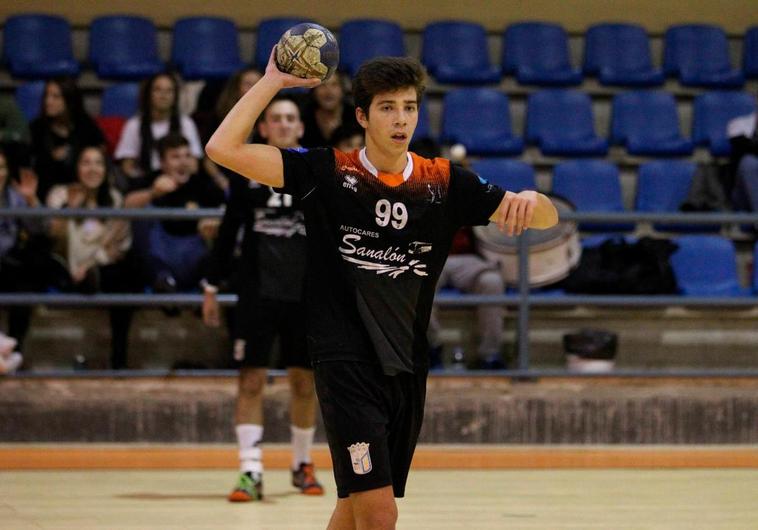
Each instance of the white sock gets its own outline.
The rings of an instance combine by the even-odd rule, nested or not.
[[[291,425],[291,436],[293,451],[293,455],[292,466],[293,470],[298,470],[301,463],[311,463],[311,449],[313,442],[315,431],[315,426],[313,427],[304,429]]]
[[[236,426],[236,432],[239,450],[240,471],[261,474],[263,473],[262,452],[260,445],[262,439],[263,429],[263,425],[247,424],[240,424]]]

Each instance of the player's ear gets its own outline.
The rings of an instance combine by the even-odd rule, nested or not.
[[[368,126],[368,117],[367,113],[365,113],[363,109],[357,106],[355,110],[356,116],[356,120],[365,130]]]

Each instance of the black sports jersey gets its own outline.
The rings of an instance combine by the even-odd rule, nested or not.
[[[208,281],[217,285],[221,277],[229,273],[229,268],[240,226],[244,226],[241,257],[242,278],[253,283],[253,291],[259,298],[284,301],[301,301],[303,293],[302,289],[305,271],[306,252],[303,213],[290,195],[285,195],[235,174],[230,176],[230,194],[214,251]]]
[[[380,360],[386,375],[413,371],[414,365],[427,366],[427,328],[437,281],[448,253],[454,233],[460,226],[486,224],[502,199],[504,192],[461,167],[453,166],[445,159],[425,159],[409,152],[405,175],[387,175],[376,172],[361,152],[346,154],[333,149],[315,149],[307,152],[282,151],[284,167],[284,192],[300,199],[307,226],[308,267],[306,275],[306,301],[308,308],[309,350],[314,361],[334,359]]]

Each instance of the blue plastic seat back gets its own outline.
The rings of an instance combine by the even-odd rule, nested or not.
[[[419,105],[418,120],[417,125],[413,136],[413,140],[430,139],[434,138],[431,128],[426,101],[423,98],[420,107]]]
[[[101,101],[100,116],[111,116],[130,117],[136,114],[138,110],[139,100],[139,83],[117,83],[109,86],[104,89]]]
[[[664,58],[663,67],[667,75],[678,76],[684,71],[709,72],[717,72],[728,71],[732,69],[729,55],[729,46],[725,32],[720,27],[704,24],[694,24],[690,25],[678,25],[668,28],[664,37]]]
[[[341,68],[351,75],[355,74],[360,65],[373,58],[381,56],[406,56],[406,51],[402,28],[394,22],[374,19],[360,19],[345,22],[340,29],[339,39]]]
[[[743,41],[743,69],[746,76],[752,78],[758,77],[758,26],[752,26],[746,32]]]
[[[153,22],[148,18],[136,16],[101,16],[93,20],[89,32],[89,59],[101,77],[134,78],[146,77],[159,72],[163,66],[159,58],[157,42],[157,31]]]
[[[303,18],[289,17],[278,17],[261,20],[256,31],[255,43],[254,62],[255,66],[262,72],[264,71],[269,59],[272,49],[276,45],[283,34],[292,27],[304,22],[309,21]]]
[[[507,191],[519,192],[528,189],[533,190],[537,189],[535,174],[533,167],[525,162],[518,160],[503,158],[486,158],[473,162],[471,166],[474,172],[490,183],[498,186]]]
[[[710,91],[697,96],[694,103],[694,115],[692,133],[693,141],[701,145],[708,145],[713,155],[728,155],[731,151],[727,131],[727,126],[730,120],[736,117],[756,112],[756,104],[755,99],[752,95],[745,92],[729,91]]]
[[[521,67],[542,71],[571,70],[571,66],[568,43],[568,37],[564,29],[560,25],[538,22],[525,22],[510,25],[504,32],[503,45],[502,65],[505,73],[515,73]]]
[[[528,101],[526,127],[526,138],[528,142],[538,143],[546,137],[558,137],[568,139],[583,139],[596,137],[591,99],[586,93],[574,90],[551,89],[536,92],[529,96]]]
[[[486,33],[484,28],[478,24],[468,22],[452,21],[430,23],[424,30],[422,46],[422,62],[433,76],[435,75],[439,67],[444,66],[473,70],[490,68],[490,64]]]
[[[444,98],[441,133],[442,141],[448,143],[460,142],[463,137],[472,138],[497,138],[503,136],[512,137],[511,122],[508,97],[502,92],[486,88],[462,88],[449,91]]]
[[[45,81],[30,81],[18,86],[15,91],[15,99],[18,106],[28,122],[30,122],[39,115],[44,94],[45,86]]]
[[[585,34],[585,47],[583,65],[583,69],[586,74],[597,75],[604,69],[627,72],[649,71],[653,69],[648,35],[644,28],[634,24],[612,23],[592,25]]]
[[[675,100],[671,94],[661,91],[633,91],[619,94],[614,97],[612,105],[611,138],[614,143],[624,144],[631,136],[650,138],[652,142],[656,138],[672,138],[681,137],[678,114]]]
[[[183,77],[191,79],[227,77],[243,66],[240,56],[238,33],[235,23],[229,19],[217,17],[189,17],[178,19],[174,26],[171,57],[173,62],[177,65]]]
[[[738,278],[735,247],[731,240],[719,236],[707,235],[690,235],[677,238],[674,242],[680,247],[671,257],[671,262],[681,294],[688,296],[738,296],[746,294],[744,289],[740,286]]]
[[[619,172],[618,168],[612,163],[602,160],[573,160],[558,164],[554,169],[553,180],[553,193],[565,198],[574,204],[578,211],[624,212]]]
[[[678,160],[657,160],[642,164],[639,169],[637,184],[636,210],[648,212],[677,212],[689,193],[696,167],[693,162]]]
[[[77,75],[79,66],[73,55],[71,28],[67,20],[59,16],[35,14],[9,16],[6,20],[3,30],[3,46],[2,59],[14,76],[28,78],[50,77],[64,75]]]

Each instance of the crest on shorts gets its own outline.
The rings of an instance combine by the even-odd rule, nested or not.
[[[350,454],[354,472],[359,475],[363,475],[369,473],[372,469],[372,464],[369,451],[369,443],[356,443],[349,446],[348,450]]]

